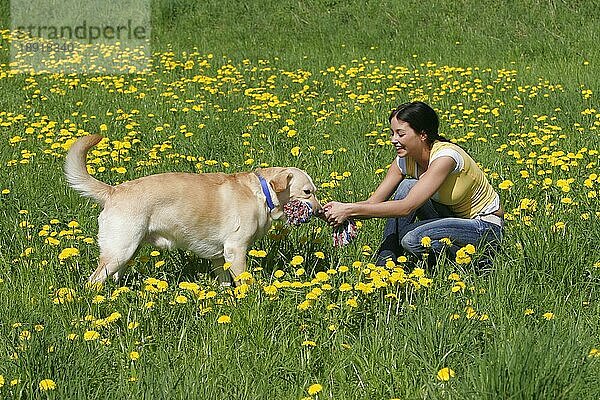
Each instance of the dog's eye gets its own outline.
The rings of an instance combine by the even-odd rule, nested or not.
[[[310,195],[311,193],[311,191],[306,189],[303,191],[306,195]]]

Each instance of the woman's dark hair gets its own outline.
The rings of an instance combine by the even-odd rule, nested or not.
[[[423,102],[416,101],[402,104],[392,111],[389,117],[390,124],[394,118],[408,123],[414,131],[420,134],[424,132],[427,136],[427,141],[429,145],[432,145],[436,140],[446,142],[449,140],[439,135],[438,131],[439,127],[439,119],[437,113],[430,106]]]

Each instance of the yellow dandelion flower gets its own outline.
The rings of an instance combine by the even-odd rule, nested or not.
[[[465,308],[465,311],[467,319],[471,319],[477,316],[477,313],[473,307],[469,306]]]
[[[135,361],[139,360],[140,356],[139,352],[135,351],[131,351],[129,354],[129,356],[130,360]]]
[[[440,369],[437,373],[436,378],[441,381],[448,381],[452,378],[455,377],[455,372],[451,369],[447,367]]]
[[[588,354],[588,356],[589,358],[594,357],[600,357],[600,350],[596,348],[592,348]],[[0,386],[1,388],[1,384]]]
[[[238,275],[234,278],[234,281],[247,281],[251,279],[252,279],[252,275],[250,272],[246,271],[244,271],[244,272]]]
[[[466,285],[465,283],[461,281],[457,281],[453,286],[451,289],[452,293],[455,293],[461,291],[465,289]]]
[[[318,384],[312,384],[308,389],[307,391],[310,396],[312,396],[322,391],[323,388],[322,385]]]
[[[47,239],[46,237],[45,243],[55,246],[59,244],[60,242],[60,241],[52,237],[48,237]]]
[[[222,324],[226,324],[231,323],[231,319],[229,315],[222,315],[217,319],[217,323]]]
[[[470,255],[471,255],[475,254],[476,250],[474,246],[471,244],[469,244],[464,247],[466,253]]]
[[[432,247],[431,246],[431,238],[427,236],[424,236],[421,240],[421,245],[426,248]]]
[[[297,307],[299,310],[303,311],[309,309],[311,305],[312,304],[310,300],[308,299],[300,303]]]
[[[175,302],[179,304],[186,304],[188,302],[188,298],[186,296],[182,295],[177,295],[175,299]]]
[[[329,276],[326,272],[320,271],[315,275],[316,282],[325,282],[329,280]]]
[[[452,244],[452,242],[450,238],[445,237],[445,238],[440,239],[440,242],[447,246],[451,246]]]
[[[353,308],[357,308],[358,307],[358,303],[356,299],[357,298],[351,298],[346,301],[346,305],[347,305]]]
[[[554,313],[550,312],[547,312],[543,314],[542,317],[547,320],[551,320],[555,318],[555,317]]]
[[[498,187],[503,190],[507,190],[511,189],[512,186],[514,186],[514,184],[512,181],[508,180],[504,180],[504,181],[500,183]]]
[[[259,250],[253,249],[251,249],[248,253],[249,256],[255,257],[259,257]]]
[[[78,249],[76,248],[69,247],[62,250],[60,254],[58,256],[59,260],[63,261],[69,258],[74,256],[78,256],[80,254]]]
[[[31,337],[31,332],[27,330],[23,330],[19,335],[19,339],[22,340],[29,340]]]
[[[110,323],[114,322],[118,320],[122,317],[122,314],[118,312],[114,312],[110,314],[106,319],[107,322]]]
[[[39,382],[39,386],[40,390],[45,391],[53,390],[56,389],[56,383],[51,379],[43,379],[43,380]]]
[[[304,262],[304,258],[302,256],[296,255],[298,256],[294,256],[290,262],[291,265],[293,266],[297,266],[303,263]]]
[[[419,284],[424,287],[430,287],[433,281],[432,279],[424,277],[420,277],[418,280]]]
[[[339,290],[340,292],[344,292],[352,290],[352,286],[351,285],[347,283],[344,283],[340,285]]]
[[[410,272],[410,277],[423,277],[425,272],[424,269],[416,267],[416,269],[415,267],[411,273]]]
[[[466,252],[464,248],[462,248],[457,251],[455,261],[459,264],[467,264],[471,262],[471,258]]]
[[[182,282],[179,284],[179,288],[193,292],[195,292],[199,291],[200,287],[197,283],[189,282]]]
[[[92,341],[97,340],[100,338],[100,334],[96,331],[92,330],[89,330],[84,333],[84,337],[83,335],[85,341]]]
[[[270,285],[263,288],[264,291],[267,295],[272,296],[276,294],[277,293],[277,289],[274,285]]]
[[[309,347],[316,347],[316,342],[308,340],[306,340],[302,342],[302,346]]]
[[[452,273],[448,276],[448,280],[459,281],[460,281],[460,276],[456,273]]]

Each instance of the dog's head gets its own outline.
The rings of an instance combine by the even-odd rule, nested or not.
[[[322,211],[322,207],[315,195],[317,189],[311,178],[307,173],[300,169],[292,167],[286,168],[273,167],[263,169],[259,172],[264,176],[275,193],[279,204],[278,211],[274,218],[279,218],[282,214],[282,206],[293,200],[298,200],[310,204],[314,215],[319,215]]]

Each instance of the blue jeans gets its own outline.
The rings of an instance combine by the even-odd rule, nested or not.
[[[448,207],[430,199],[418,209],[410,214],[402,217],[388,219],[384,230],[383,241],[379,249],[376,263],[382,266],[389,257],[395,260],[398,256],[407,252],[421,258],[426,254],[435,256],[447,249],[452,260],[456,258],[456,253],[460,248],[470,244],[474,245],[479,253],[482,248],[486,254],[492,253],[497,249],[502,237],[503,227],[480,219],[457,218]],[[394,200],[399,200],[405,198],[409,191],[417,183],[417,179],[404,179],[399,185],[394,195]],[[424,237],[431,238],[431,247],[424,247],[421,242]],[[439,240],[447,238],[453,243],[449,246]]]

